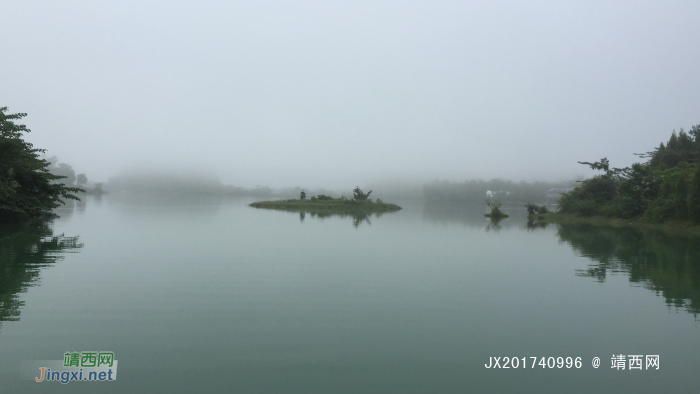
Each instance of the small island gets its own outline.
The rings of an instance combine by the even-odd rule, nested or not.
[[[509,217],[509,216],[501,211],[500,208],[502,205],[501,201],[498,198],[494,201],[487,199],[486,202],[487,206],[491,209],[491,212],[483,215],[497,221]]]
[[[313,196],[309,199],[306,198],[306,193],[302,191],[299,199],[292,199],[256,202],[249,205],[252,207],[257,208],[281,210],[292,212],[301,212],[324,215],[333,214],[367,214],[393,212],[403,209],[395,204],[386,203],[379,199],[373,200],[368,197],[372,191],[365,193],[358,187],[353,190],[354,195],[352,199],[344,197],[335,198],[324,195]]]

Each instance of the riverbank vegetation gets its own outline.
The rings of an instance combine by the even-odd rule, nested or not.
[[[59,207],[67,199],[80,200],[75,194],[85,191],[81,188],[69,186],[59,182],[67,176],[51,174],[51,163],[41,158],[41,154],[45,153],[44,149],[35,148],[23,139],[23,134],[31,131],[24,125],[15,123],[15,121],[25,117],[25,113],[8,114],[8,107],[0,107],[0,218],[4,221],[12,221],[32,217],[49,216],[54,208]]]
[[[581,182],[571,191],[560,198],[557,215],[549,215],[548,220],[571,220],[576,217],[585,218],[596,218],[596,221],[618,219],[618,222],[639,225],[659,225],[666,224],[666,227],[697,227],[700,223],[700,125],[695,125],[687,134],[682,128],[678,134],[674,131],[666,144],[662,143],[653,151],[637,155],[648,160],[625,168],[613,168],[606,157],[596,162],[579,162],[603,173]]]

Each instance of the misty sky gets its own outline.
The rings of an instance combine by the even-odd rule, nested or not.
[[[0,2],[0,106],[30,114],[22,121],[33,130],[27,139],[94,180],[103,180],[133,166],[188,167],[214,170],[224,182],[244,186],[347,187],[383,179],[425,181],[434,179],[460,181],[470,178],[560,179],[593,174],[575,162],[608,157],[615,166],[629,165],[637,159],[631,153],[648,151],[667,140],[672,130],[700,123],[700,2],[696,1],[510,1],[258,1],[4,1]]]

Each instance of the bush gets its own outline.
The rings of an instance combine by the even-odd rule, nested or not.
[[[533,203],[529,202],[525,204],[525,206],[529,214],[533,215],[534,214],[545,214],[549,212],[549,210],[545,207],[547,206],[538,206]]]
[[[366,201],[371,193],[373,191],[371,190],[366,194],[357,186],[353,191],[354,196],[354,200],[361,201]]]
[[[494,200],[487,199],[486,201],[487,207],[488,205],[491,209],[491,213],[487,214],[484,215],[493,219],[507,218],[509,216],[500,210],[500,206],[502,206],[502,202],[498,199]]]

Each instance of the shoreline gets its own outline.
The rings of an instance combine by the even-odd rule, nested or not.
[[[599,216],[593,216],[587,217],[568,214],[563,214],[550,212],[542,215],[532,214],[528,214],[528,220],[535,221],[542,221],[547,223],[564,224],[585,224],[597,226],[602,226],[615,227],[619,228],[624,227],[634,228],[640,230],[652,230],[661,231],[670,235],[686,237],[700,237],[700,225],[695,225],[688,221],[670,221],[662,223],[651,223],[642,218],[625,219],[621,218],[614,218]],[[539,220],[538,217],[543,217],[543,220]]]

